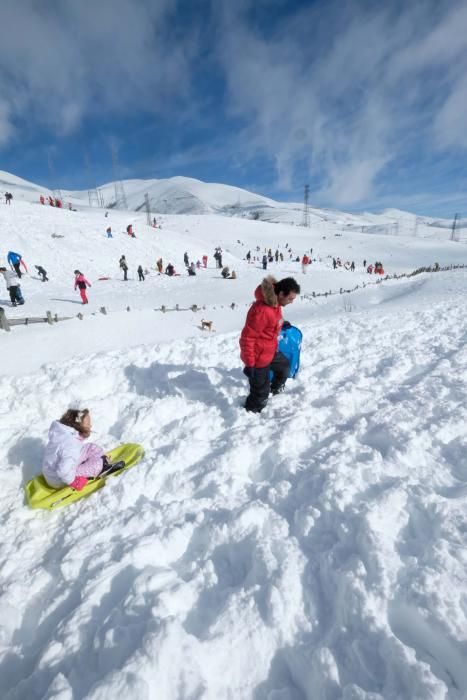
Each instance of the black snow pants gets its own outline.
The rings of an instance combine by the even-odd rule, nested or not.
[[[281,352],[277,352],[272,361],[267,367],[261,368],[254,368],[249,380],[250,388],[250,392],[246,400],[245,407],[248,411],[260,413],[267,404],[270,391],[274,394],[280,393],[284,388],[289,372],[289,361]],[[270,380],[270,370],[273,374],[272,383]]]

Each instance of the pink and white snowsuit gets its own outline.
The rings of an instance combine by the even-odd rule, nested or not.
[[[45,449],[42,472],[48,484],[54,488],[60,488],[66,485],[72,484],[77,476],[94,477],[102,472],[104,449],[93,443],[82,444],[84,439],[75,428],[63,424],[54,420],[49,429],[48,442]]]

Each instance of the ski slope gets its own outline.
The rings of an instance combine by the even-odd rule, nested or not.
[[[409,224],[395,236],[346,231],[345,223],[307,228],[213,215],[162,215],[162,229],[147,227],[142,213],[80,209],[75,213],[15,200],[11,207],[0,206],[1,258],[11,249],[22,253],[32,273],[36,263],[45,266],[51,281],[43,284],[33,273],[21,278],[26,305],[12,313],[3,287],[0,302],[10,317],[51,312],[71,318],[52,325],[17,326],[0,334],[1,402],[0,683],[4,700],[74,699],[255,700],[460,700],[467,697],[466,453],[467,325],[465,310],[467,271],[439,272],[367,286],[349,295],[298,299],[284,314],[304,332],[301,372],[283,394],[273,398],[261,415],[247,414],[242,407],[247,390],[239,359],[238,338],[254,289],[264,275],[258,261],[246,264],[245,252],[290,244],[294,255],[267,270],[278,277],[295,275],[305,295],[369,282],[362,260],[381,260],[388,274],[406,272],[427,264],[467,264],[467,246],[449,241],[449,232],[427,227],[427,235],[414,236]],[[23,485],[39,471],[49,425],[73,402],[91,409],[95,441],[107,448],[127,440],[145,445],[144,462],[94,496],[57,512],[29,511],[24,504]],[[158,276],[154,268],[159,255],[183,272],[183,252],[195,260],[208,253],[208,268],[194,278]],[[92,283],[89,306],[82,307],[73,286],[73,269],[80,268]],[[218,244],[224,249],[224,262],[238,273],[238,280],[222,280],[211,256]],[[314,261],[304,276],[294,259],[312,248]],[[332,269],[332,257],[355,261],[358,270]],[[124,283],[117,262],[124,253],[130,265],[129,281]],[[160,312],[160,306],[187,308],[196,303],[203,310]],[[200,318],[214,320],[214,333],[200,331]],[[136,265],[149,269],[145,282],[137,282]],[[138,238],[130,239],[123,231],[132,222]],[[104,237],[110,224],[115,238]]]

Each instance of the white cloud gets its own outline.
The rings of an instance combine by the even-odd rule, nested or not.
[[[427,0],[374,4],[362,0],[325,2],[302,9],[279,27],[257,30],[248,17],[254,1],[245,0],[239,5],[226,1],[215,4],[219,25],[218,55],[226,73],[231,114],[246,119],[243,148],[265,153],[276,160],[279,187],[291,186],[296,162],[305,162],[312,182],[316,182],[315,195],[341,205],[353,204],[374,195],[376,183],[387,165],[412,148],[431,148],[435,138],[439,147],[466,146],[467,101],[466,97],[467,49],[467,7],[464,0]]]
[[[0,147],[8,142],[12,136],[14,131],[11,119],[10,109],[8,105],[4,101],[0,101]]]
[[[171,41],[170,29],[171,15],[177,0],[97,0],[65,0],[39,3],[34,0],[7,0],[2,4],[0,30],[0,93],[11,120],[27,115],[63,133],[75,129],[83,116],[95,113],[121,115],[131,110],[156,112],[164,108],[168,102],[186,93],[189,83],[189,60],[195,45],[193,37],[188,36],[183,43]]]

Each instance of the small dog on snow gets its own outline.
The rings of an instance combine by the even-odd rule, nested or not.
[[[201,322],[201,329],[203,330],[207,330],[212,331],[213,322],[211,321],[206,320],[202,319]]]

